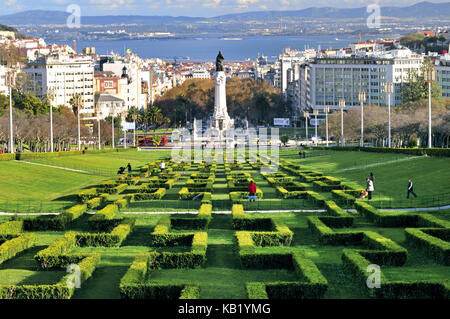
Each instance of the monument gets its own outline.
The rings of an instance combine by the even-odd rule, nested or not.
[[[226,77],[223,64],[224,58],[221,51],[220,51],[216,59],[216,72],[214,77],[215,83],[215,95],[214,112],[211,121],[211,127],[218,129],[221,133],[233,127],[235,122],[229,116],[227,111],[226,96]]]

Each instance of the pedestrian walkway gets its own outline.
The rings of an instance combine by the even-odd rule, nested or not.
[[[392,160],[391,160],[383,162],[379,162],[372,164],[362,166],[358,166],[334,171],[337,173],[347,171],[363,169],[379,166],[406,161],[422,158],[426,158],[426,156],[412,156],[410,157],[400,159]]]
[[[59,169],[75,172],[87,174],[93,175],[97,175],[96,173],[82,170],[74,169],[63,167],[50,165],[46,164],[30,162],[21,160],[14,160],[17,162],[29,164],[35,165],[42,166]]]

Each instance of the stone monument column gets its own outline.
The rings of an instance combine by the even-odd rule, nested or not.
[[[215,83],[215,96],[214,111],[212,121],[212,126],[222,131],[230,129],[234,125],[234,121],[230,119],[227,111],[226,96],[226,77],[225,73],[223,69],[223,56],[221,50],[217,56],[216,63],[216,72],[214,77]]]

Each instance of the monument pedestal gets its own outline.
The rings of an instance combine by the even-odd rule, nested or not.
[[[229,116],[227,111],[226,98],[226,77],[224,71],[218,71],[215,75],[215,97],[214,112],[211,121],[212,126],[222,132],[234,127],[234,121]]]

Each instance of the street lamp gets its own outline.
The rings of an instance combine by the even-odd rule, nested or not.
[[[310,139],[309,138],[308,131],[308,123],[309,113],[310,112],[307,111],[303,112],[304,118],[305,116],[306,130],[306,140]]]
[[[428,84],[428,96],[429,100],[428,109],[428,148],[432,148],[432,140],[431,119],[431,83],[435,81],[435,69],[430,65],[425,67],[425,80]]]
[[[83,104],[82,97],[82,96],[78,94],[76,94],[73,96],[74,102],[74,104],[77,108],[77,112],[78,130],[78,150],[81,150],[81,142],[80,125],[80,111],[83,107],[82,102]]]
[[[329,140],[328,127],[328,114],[330,109],[329,106],[324,106],[323,110],[325,114],[326,128],[326,145],[328,148],[329,144]]]
[[[47,90],[47,100],[49,101],[50,115],[50,151],[53,152],[54,152],[53,138],[53,126],[52,107],[52,102],[55,98],[55,88],[53,87],[48,87]]]
[[[13,121],[12,114],[13,116],[12,107],[12,89],[15,85],[15,79],[16,75],[15,75],[14,71],[8,71],[6,79],[6,83],[9,88],[10,106],[9,110],[10,112],[10,141],[9,152],[13,154],[15,150],[14,146],[13,127]]]
[[[315,134],[316,144],[318,139],[317,128],[317,118],[319,111],[316,107],[314,110],[313,108],[313,114],[315,117]]]
[[[127,147],[127,132],[126,121],[122,121],[124,122],[123,130],[124,128],[124,149],[128,148]],[[124,119],[125,113],[122,113],[122,119]]]
[[[345,103],[346,103],[345,99],[340,99],[339,102],[339,107],[341,111],[341,146],[344,146],[344,136],[343,119],[343,111],[345,107]]]
[[[388,147],[391,148],[391,96],[394,92],[394,86],[392,82],[385,82],[385,93],[387,94],[388,100]]]
[[[361,104],[361,136],[360,145],[361,147],[364,146],[364,120],[363,116],[364,112],[364,102],[366,102],[366,93],[364,90],[359,92],[359,101]]]
[[[99,151],[101,148],[101,136],[100,125],[100,121],[102,114],[102,112],[101,111],[97,111],[98,130],[98,147]]]
[[[110,113],[112,120],[112,146],[113,150],[115,147],[115,143],[114,138],[115,140],[114,133],[114,119],[116,108],[116,107],[115,103],[112,103],[111,106]]]

